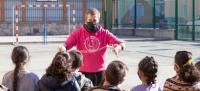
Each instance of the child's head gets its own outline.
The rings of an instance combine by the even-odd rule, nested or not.
[[[127,73],[128,69],[129,68],[125,65],[127,64],[125,64],[121,61],[115,60],[117,61],[112,61],[108,66],[105,72],[105,80],[111,84],[109,85],[117,85],[123,82]]]
[[[81,52],[80,52],[76,50],[73,50],[69,51],[70,56],[72,61],[71,68],[74,69],[78,69],[82,64],[83,57]]]
[[[58,82],[61,83],[66,80],[67,80],[67,77],[68,69],[71,64],[71,62],[70,58],[69,53],[65,52],[58,52],[53,59],[53,60],[50,66],[47,68],[46,73],[47,76],[52,76],[56,78],[57,78]]]
[[[153,57],[149,57],[147,56],[141,60],[138,65],[138,75],[141,80],[145,82],[144,83],[148,84],[147,85],[151,84],[155,84],[157,75],[158,68],[158,64],[157,63],[154,59]]]
[[[12,61],[15,65],[14,73],[13,80],[13,91],[16,91],[18,86],[18,84],[17,84],[19,79],[18,74],[21,68],[29,61],[30,57],[28,49],[24,46],[15,46],[17,47],[13,47],[15,48],[13,49],[11,57]]]
[[[187,51],[180,51],[176,52],[175,58],[175,62],[174,69],[175,69],[180,80],[182,80],[189,83],[193,83],[198,81],[199,79],[199,73],[196,67],[194,66],[192,60],[193,62],[192,57],[192,53]]]
[[[191,65],[192,63],[192,53],[187,51],[178,51],[177,53],[176,51],[175,60],[175,64],[176,64],[181,68],[185,65]]]
[[[200,61],[199,61],[195,63],[195,67],[199,70],[200,73]]]
[[[23,65],[29,61],[29,57],[30,57],[28,49],[24,46],[15,46],[17,47],[13,47],[15,48],[13,49],[11,57],[12,61],[16,66],[20,65],[24,64]]]

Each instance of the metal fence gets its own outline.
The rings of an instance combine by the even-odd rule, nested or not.
[[[0,2],[0,4],[3,3],[3,6],[0,7],[1,12],[0,15],[0,24],[3,23],[13,23],[13,12],[14,8],[18,5],[45,5],[43,4],[50,5],[52,4],[57,5],[62,5],[66,4],[70,5],[70,12],[68,12],[69,10],[65,8],[55,7],[47,7],[49,8],[41,7],[23,7],[18,9],[19,15],[18,13],[19,23],[19,30],[21,30],[20,35],[33,35],[37,34],[41,35],[43,31],[43,29],[41,28],[47,27],[48,34],[67,34],[71,32],[68,32],[73,30],[74,29],[68,30],[66,31],[70,25],[75,25],[75,27],[78,27],[85,22],[84,17],[85,19],[84,15],[87,9],[92,7],[97,8],[102,14],[103,12],[103,1],[105,0],[59,0],[55,2],[38,2],[35,0],[0,0],[5,2]],[[72,11],[71,11],[74,6],[75,14],[73,15]],[[47,23],[45,26],[44,23],[44,19],[45,17]],[[75,22],[73,21],[72,17],[75,17]],[[104,20],[102,20],[103,18],[101,20],[101,24],[103,24]],[[70,20],[70,24],[68,24],[68,20]],[[70,13],[70,15],[67,14]]]
[[[35,0],[26,0],[26,4],[29,5],[45,4],[63,4],[64,1],[67,3],[65,4],[73,4],[75,5],[77,22],[83,22],[83,6],[86,10],[87,9],[92,7],[96,8],[102,12],[103,8],[102,9],[103,1],[104,0],[85,0],[85,4],[86,6],[84,7],[83,0],[59,0],[56,2],[38,2]],[[12,15],[13,9],[16,5],[20,5],[25,4],[21,1],[23,0],[4,0],[4,7],[1,7],[1,11],[5,12],[4,13],[4,21],[9,22],[13,21],[12,20]],[[37,19],[42,19],[42,8],[25,8],[26,16],[26,21],[40,21]],[[63,17],[63,9],[61,8],[47,8],[47,15],[48,21],[62,21]],[[21,14],[21,18],[20,21],[23,17]],[[2,19],[1,21],[3,21]]]
[[[200,39],[199,35],[200,29],[199,30],[200,22],[200,0],[112,0],[112,6],[114,6],[113,10],[112,27],[120,28],[127,27],[131,27],[135,29],[140,28],[144,28],[161,29],[165,30],[170,29],[175,29],[175,35],[176,39],[185,40],[198,40]]]
[[[136,28],[149,28],[158,29],[156,28],[163,29],[175,29],[176,39],[180,39],[199,40],[199,36],[200,16],[200,0],[59,0],[56,2],[36,2],[36,0],[2,0],[0,2],[4,1],[4,4],[1,4],[0,9],[0,22],[12,22],[12,8],[17,4],[45,4],[43,3],[50,4],[74,4],[76,13],[75,12],[76,22],[76,26],[78,27],[85,22],[85,18],[84,14],[88,8],[94,7],[98,9],[101,13],[101,24],[106,28],[110,29],[114,27],[117,28],[122,28],[126,27],[138,29]],[[43,8],[34,9],[32,8],[25,8],[20,11],[20,22],[24,19],[28,22],[42,22],[44,18],[44,12]],[[63,15],[66,15],[66,9],[60,8],[47,8],[47,22],[64,22],[68,19]],[[191,34],[191,36],[184,36],[185,31],[193,31],[191,32],[186,32]],[[72,20],[70,16],[70,20]]]

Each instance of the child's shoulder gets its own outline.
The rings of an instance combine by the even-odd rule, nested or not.
[[[3,85],[0,85],[0,91],[9,91],[9,89]]]
[[[4,74],[3,79],[8,78],[10,78],[10,76],[13,76],[14,72],[15,71],[9,71]]]
[[[154,91],[162,91],[160,85],[159,84],[155,84],[147,85],[140,84],[136,86],[131,89],[131,91],[142,91],[148,88],[149,89],[153,90],[152,91],[156,90]]]

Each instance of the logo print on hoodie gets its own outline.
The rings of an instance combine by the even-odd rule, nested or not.
[[[100,43],[99,39],[94,36],[90,36],[87,38],[86,39],[84,43],[85,47],[86,48],[88,52],[95,52],[99,49],[100,45]]]

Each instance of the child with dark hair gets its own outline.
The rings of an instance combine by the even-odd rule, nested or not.
[[[89,91],[128,91],[126,90],[125,90],[119,87],[119,83],[120,84],[124,81],[127,74],[128,68],[122,61],[112,61],[108,66],[106,70],[105,69],[104,78],[101,83],[100,86],[97,86],[90,89]]]
[[[40,91],[80,91],[80,88],[76,80],[73,76],[72,77],[69,71],[68,73],[68,70],[71,65],[71,60],[69,54],[70,53],[64,52],[58,52],[53,59],[53,60],[50,66],[47,68],[46,73],[39,81],[38,83]]]
[[[199,61],[195,63],[195,67],[199,70],[200,73],[200,61]]]
[[[81,89],[81,91],[86,91],[90,88],[93,87],[92,81],[86,77],[85,76],[85,75],[80,72],[78,72],[78,70],[81,66],[82,64],[82,60],[83,58],[82,53],[76,50],[73,50],[69,51],[69,52],[72,62],[71,67],[69,71],[73,73],[72,74],[76,79]]]
[[[142,82],[142,84],[135,87],[130,90],[133,91],[161,91],[161,89],[159,85],[157,83],[156,85],[156,80],[158,68],[158,64],[157,63],[154,59],[153,57],[149,57],[147,56],[141,60],[138,65],[138,75],[139,77]]]
[[[17,47],[13,47],[15,48],[13,49],[11,58],[13,63],[15,64],[15,67],[13,71],[10,71],[5,74],[2,81],[2,85],[3,85],[9,89],[11,90],[9,91],[38,91],[38,88],[37,83],[39,79],[37,75],[27,70],[26,66],[27,64],[30,60],[30,55],[28,49],[24,46],[15,46]]]
[[[170,91],[168,90],[173,91],[200,91],[200,87],[199,78],[200,77],[199,72],[195,66],[193,65],[192,54],[191,52],[185,51],[178,51],[177,53],[176,51],[175,59],[174,70],[176,71],[176,75],[174,77],[170,78],[167,79],[164,85],[164,89],[162,90],[166,91]]]

